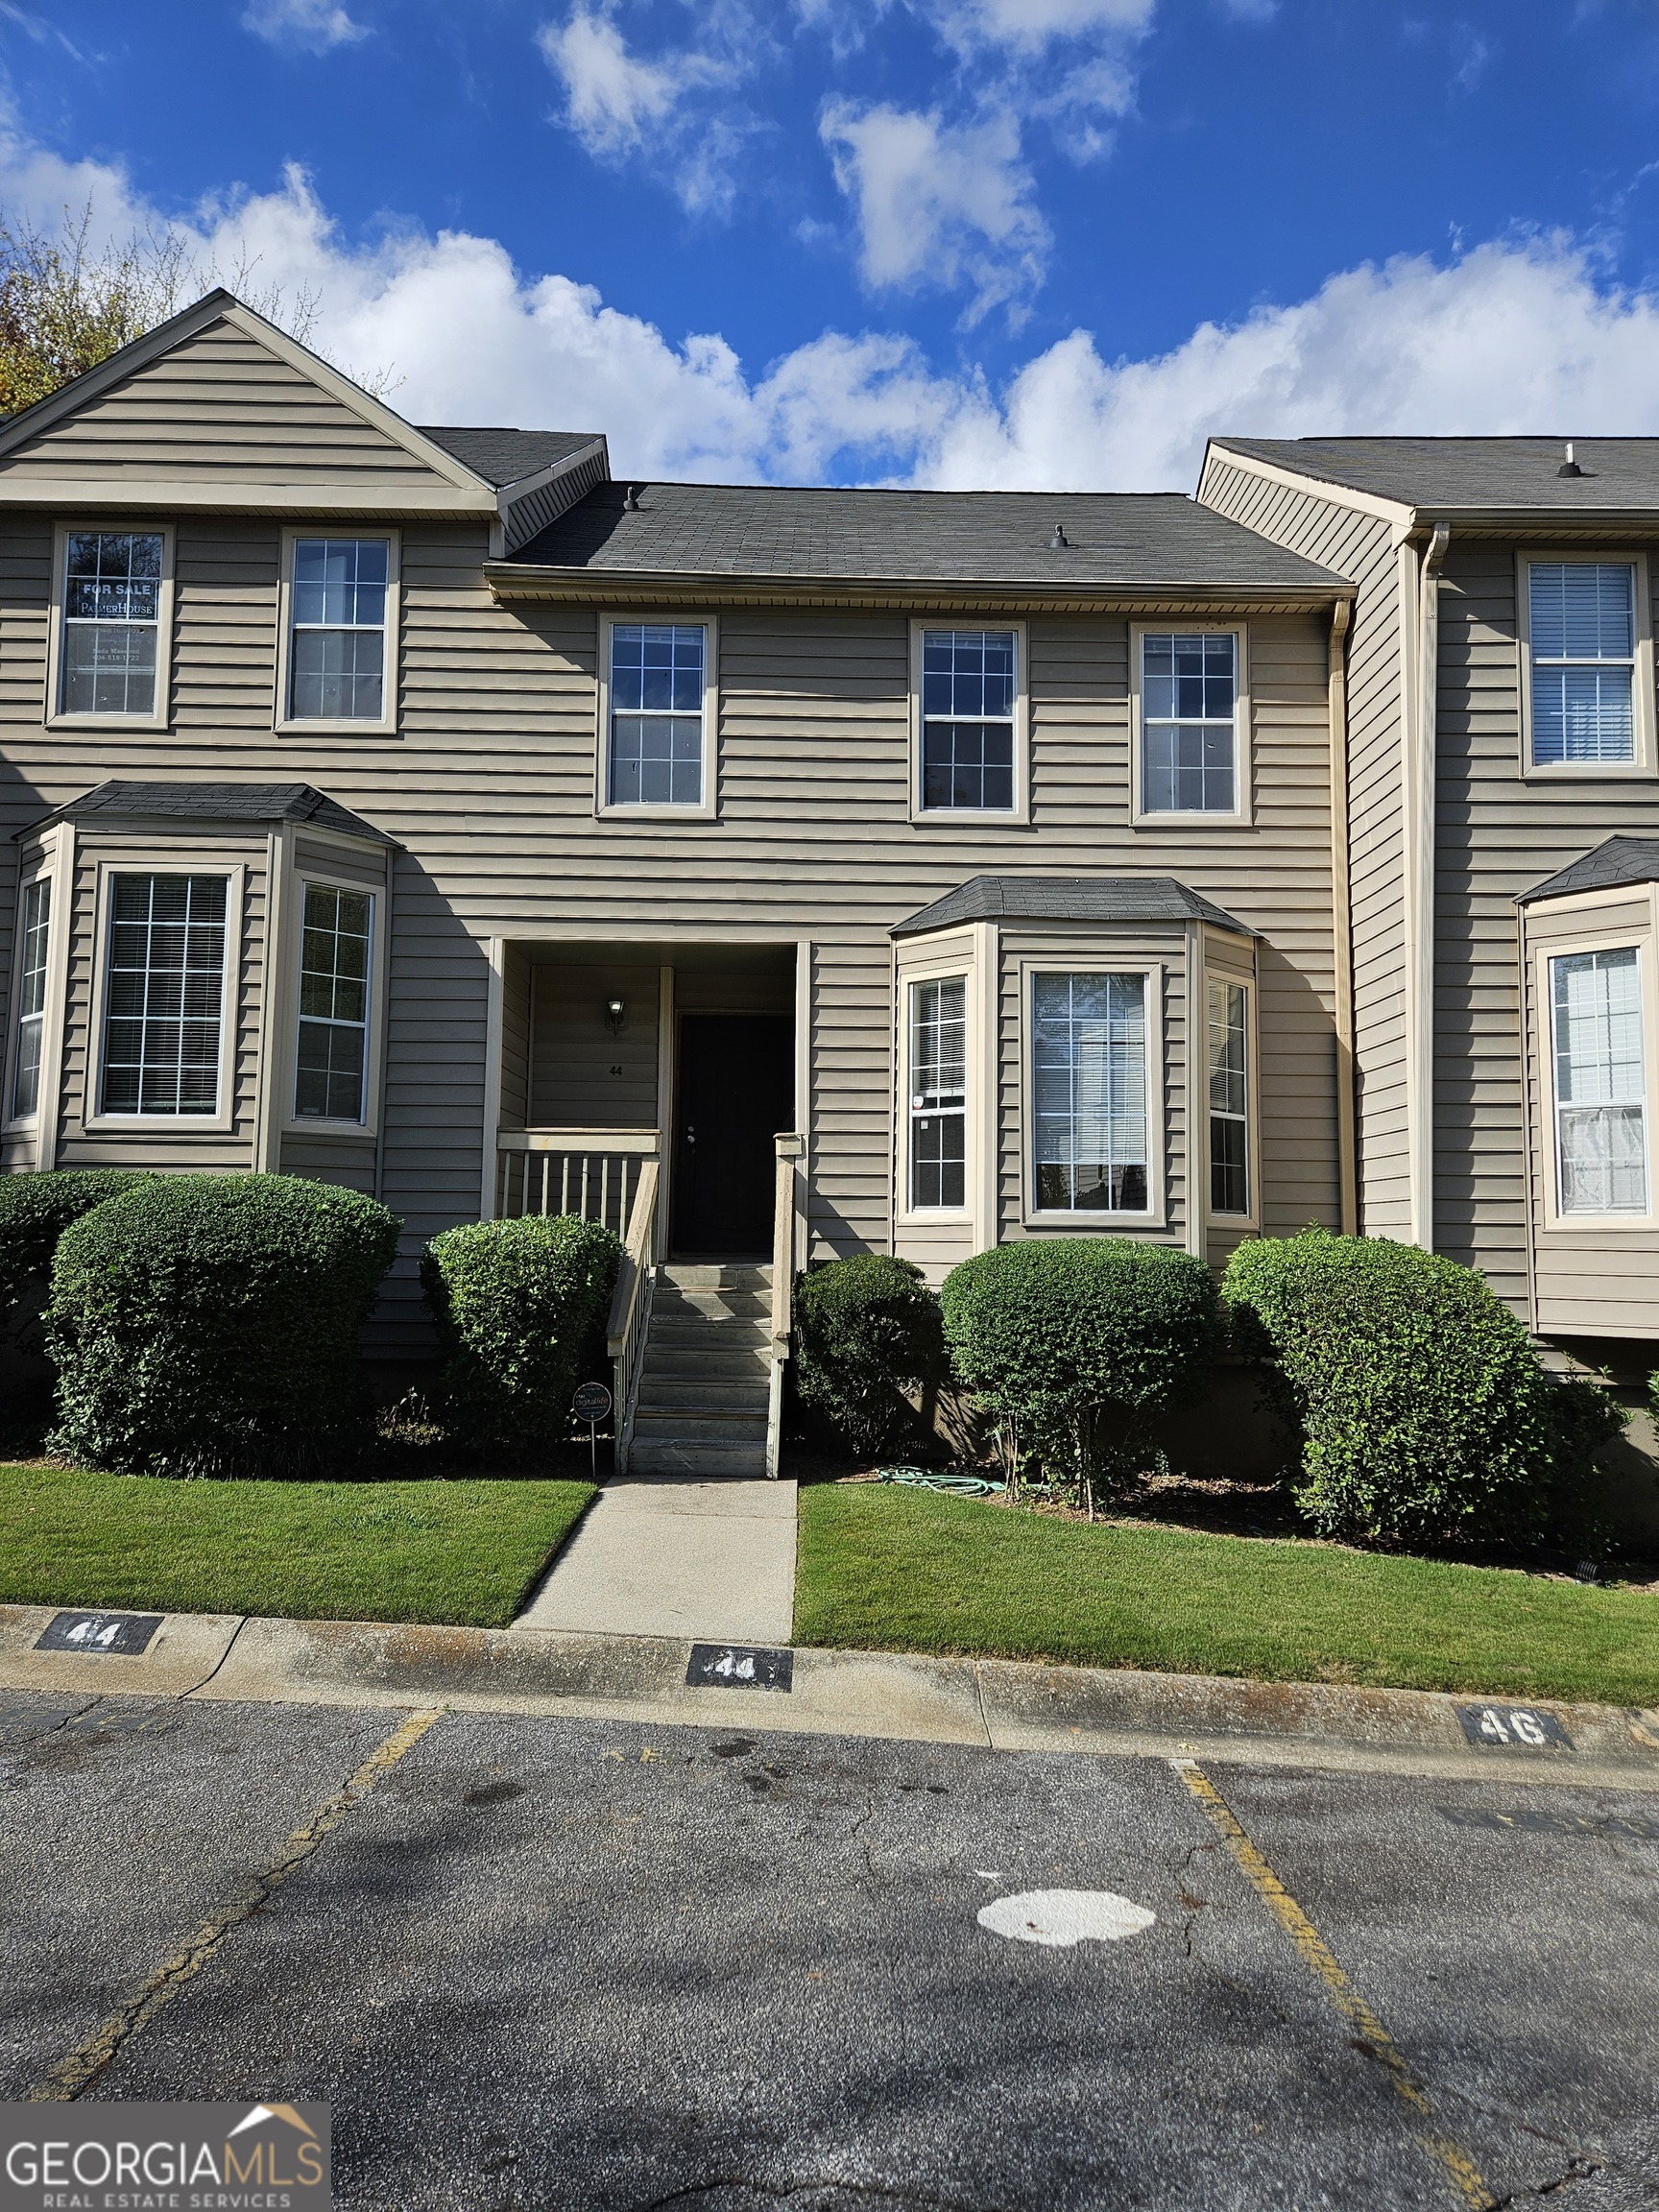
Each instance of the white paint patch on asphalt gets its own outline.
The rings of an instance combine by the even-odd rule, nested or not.
[[[1071,1947],[1086,1940],[1118,1941],[1154,1925],[1156,1913],[1115,1892],[1057,1889],[1022,1892],[992,1901],[977,1912],[978,1924],[1003,1937],[1052,1947]]]

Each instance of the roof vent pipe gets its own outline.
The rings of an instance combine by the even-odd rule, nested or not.
[[[631,483],[626,486],[623,503],[623,511],[629,513],[637,512],[639,505],[635,485]]]
[[[1558,477],[1570,478],[1582,476],[1583,471],[1575,460],[1574,443],[1568,442],[1565,447],[1565,459],[1557,470]]]
[[[1070,542],[1064,531],[1063,525],[1057,521],[1054,527],[1049,542],[1050,549],[1060,549],[1068,547]]]

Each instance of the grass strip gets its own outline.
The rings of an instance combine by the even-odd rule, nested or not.
[[[551,1554],[566,1537],[595,1491],[590,1482],[536,1479],[341,1481],[176,1480],[25,1466],[0,1466],[0,1602],[498,1626],[512,1621]]]
[[[1163,1527],[1074,1524],[1001,1506],[868,1484],[819,1485],[802,1491],[795,1641],[816,1647],[998,1656],[1098,1667],[1643,1704],[1659,1703],[1659,1599],[1632,1588],[1582,1586],[1513,1571],[1363,1552],[1323,1543],[1235,1537]]]

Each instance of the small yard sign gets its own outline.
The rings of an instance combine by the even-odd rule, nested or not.
[[[83,1654],[133,1656],[145,1653],[164,1617],[120,1613],[60,1612],[37,1640],[35,1648]]]
[[[792,1692],[793,1651],[700,1643],[693,1647],[685,1679],[687,1686],[743,1688]]]
[[[594,1381],[581,1384],[572,1400],[572,1408],[577,1418],[586,1421],[589,1426],[590,1468],[596,1480],[596,1425],[609,1414],[613,1404],[612,1394],[606,1386]]]
[[[1572,1741],[1558,1719],[1552,1714],[1533,1709],[1491,1704],[1477,1706],[1457,1705],[1456,1712],[1468,1742],[1477,1745],[1498,1748],[1540,1748],[1551,1745],[1572,1750]]]

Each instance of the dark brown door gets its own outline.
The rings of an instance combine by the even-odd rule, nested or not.
[[[770,1259],[772,1245],[775,1181],[775,1136],[793,1127],[793,1022],[787,1016],[686,1014],[680,1018],[675,1144],[672,1247],[682,1257]]]

